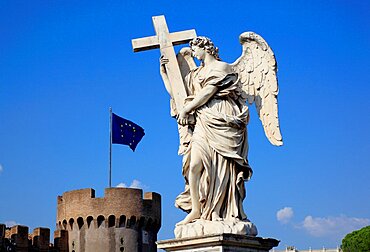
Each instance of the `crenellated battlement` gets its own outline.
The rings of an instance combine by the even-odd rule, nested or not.
[[[13,251],[26,252],[30,251],[41,252],[48,252],[57,251],[50,243],[50,229],[41,227],[35,228],[31,234],[29,232],[29,227],[21,225],[17,225],[7,228],[5,224],[0,224],[0,251]]]
[[[152,229],[157,232],[159,230],[161,221],[161,198],[159,194],[151,192],[145,193],[143,198],[143,193],[141,189],[123,188],[109,188],[105,189],[105,195],[101,198],[95,198],[95,189],[87,188],[89,189],[83,189],[65,192],[62,196],[58,196],[57,213],[57,228],[60,230],[66,230],[81,229],[82,227],[91,228],[113,227],[142,228],[146,230]]]

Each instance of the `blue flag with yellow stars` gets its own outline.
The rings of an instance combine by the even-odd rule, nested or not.
[[[128,145],[134,152],[137,145],[145,134],[143,128],[136,124],[130,121],[116,115],[116,114],[112,113],[112,143],[117,144],[119,144]]]

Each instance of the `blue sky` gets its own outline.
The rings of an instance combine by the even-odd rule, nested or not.
[[[251,107],[251,122],[248,127],[250,146],[249,159],[254,171],[253,179],[247,183],[248,196],[244,204],[249,218],[258,226],[260,236],[281,239],[280,249],[290,244],[302,249],[307,248],[337,247],[345,233],[370,224],[370,112],[369,86],[370,78],[370,4],[365,1],[182,1],[139,1],[0,1],[0,223],[20,223],[31,227],[46,226],[55,229],[56,197],[69,190],[92,187],[100,197],[108,184],[109,106],[116,113],[141,125],[147,133],[134,153],[126,146],[113,145],[113,186],[122,183],[141,187],[146,191],[155,191],[162,195],[162,227],[159,233],[159,240],[173,238],[173,227],[186,215],[173,206],[175,197],[182,191],[181,159],[177,154],[178,137],[176,123],[169,115],[169,99],[159,74],[159,50],[133,53],[130,39],[154,35],[151,16],[165,14],[170,31],[178,31],[195,28],[198,34],[210,37],[220,49],[220,57],[227,62],[233,62],[242,52],[237,38],[243,31],[253,31],[265,38],[275,52],[279,70],[279,114],[284,143],[282,147],[273,147],[267,140],[255,111]]]

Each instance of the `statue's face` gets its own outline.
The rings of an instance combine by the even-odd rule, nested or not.
[[[198,59],[199,60],[204,60],[206,52],[207,51],[203,50],[205,49],[198,46],[195,45],[191,47],[192,52],[192,56]]]

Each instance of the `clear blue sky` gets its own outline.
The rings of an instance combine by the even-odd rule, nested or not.
[[[370,4],[363,1],[121,1],[0,1],[0,223],[20,223],[31,227],[46,226],[55,229],[56,197],[69,190],[92,187],[100,197],[108,183],[109,107],[116,113],[141,125],[147,133],[134,154],[127,146],[113,145],[113,186],[122,183],[129,185],[134,181],[146,190],[162,194],[163,223],[158,239],[172,239],[174,225],[185,215],[173,206],[175,197],[182,191],[181,159],[177,154],[178,137],[176,123],[169,115],[169,99],[159,74],[159,50],[133,53],[130,39],[154,35],[151,16],[165,14],[170,32],[194,28],[198,34],[210,37],[220,49],[221,59],[232,63],[242,52],[237,38],[243,31],[254,31],[265,38],[276,54],[279,71],[279,114],[285,145],[278,148],[269,144],[253,108],[249,128],[250,152],[249,159],[254,171],[253,179],[247,183],[248,195],[244,205],[248,216],[257,226],[261,236],[281,239],[281,249],[286,245],[294,245],[300,248],[336,247],[345,233],[370,224],[370,101],[369,97],[370,87]]]

